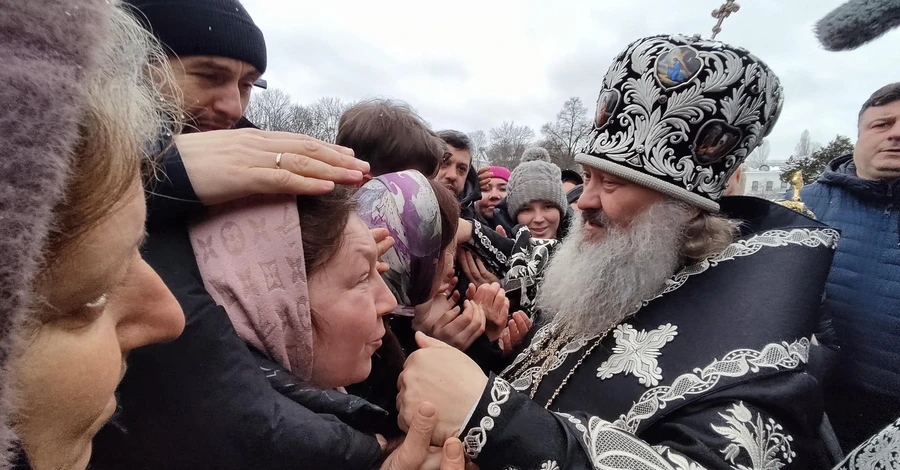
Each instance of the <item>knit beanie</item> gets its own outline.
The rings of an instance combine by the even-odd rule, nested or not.
[[[204,55],[229,58],[245,62],[253,66],[261,73],[265,72],[267,64],[266,44],[263,34],[238,0],[125,0],[141,24],[155,35],[167,50],[181,57]]]
[[[78,136],[78,126],[84,102],[84,83],[98,45],[104,36],[112,6],[105,0],[50,0],[38,2],[15,0],[0,0],[0,78],[7,86],[0,88],[0,199],[0,469],[8,468],[10,444],[16,439],[8,421],[13,405],[11,398],[10,360],[19,354],[19,327],[29,310],[32,300],[32,283],[41,261],[41,254],[53,217],[53,207],[62,200],[66,177]]]
[[[508,182],[511,174],[510,170],[504,167],[498,166],[492,166],[488,168],[492,174],[494,178],[498,178]]]
[[[550,162],[549,154],[545,149],[538,147],[532,147],[523,152],[522,162],[512,173],[508,182],[507,204],[510,215],[515,218],[522,209],[532,201],[548,201],[560,210],[561,214],[565,214],[567,205],[566,196],[562,188],[560,167]]]

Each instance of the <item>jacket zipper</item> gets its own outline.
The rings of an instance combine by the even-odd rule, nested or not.
[[[887,190],[888,206],[885,213],[888,216],[892,215],[893,212],[896,211],[900,212],[900,207],[898,207],[896,202],[893,197],[893,193],[894,187],[900,185],[900,180],[899,180],[887,185]],[[900,247],[900,214],[898,214],[897,221],[898,247]]]

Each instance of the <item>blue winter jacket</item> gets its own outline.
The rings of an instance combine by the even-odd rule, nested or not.
[[[900,412],[900,180],[886,181],[871,181],[858,178],[851,154],[832,160],[817,182],[802,189],[801,199],[818,219],[842,231],[826,288],[824,314],[831,317],[840,349],[838,362],[833,372],[835,379],[826,389],[827,406],[837,434],[844,449],[860,442],[897,417]]]

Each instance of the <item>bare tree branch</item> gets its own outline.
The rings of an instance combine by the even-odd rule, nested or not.
[[[512,121],[505,121],[498,127],[490,129],[490,146],[488,152],[489,159],[493,164],[504,166],[511,169],[518,165],[522,152],[532,144],[534,137],[534,133],[532,129],[526,125],[518,126]]]
[[[254,93],[245,114],[246,118],[262,129],[266,130],[285,131],[308,135],[324,141],[333,143],[336,138],[338,125],[341,115],[353,104],[334,97],[324,97],[309,105],[293,103],[290,95],[278,89],[270,89],[265,91]]]
[[[572,97],[565,101],[554,122],[544,124],[541,129],[544,138],[540,143],[550,152],[552,160],[563,169],[574,169],[575,165],[574,157],[589,135],[592,127],[587,117],[587,110],[579,97]]]
[[[252,94],[251,100],[245,112],[245,117],[257,126],[264,130],[285,131],[292,131],[290,119],[292,104],[291,96],[279,89],[271,89]]]

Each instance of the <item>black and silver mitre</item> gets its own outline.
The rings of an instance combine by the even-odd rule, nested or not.
[[[576,161],[599,169],[710,211],[719,211],[718,201],[731,175],[771,131],[780,113],[783,102],[783,90],[777,77],[764,63],[744,49],[696,37],[660,35],[641,39],[633,43],[617,56],[605,76],[598,100],[594,121],[594,129]]]

